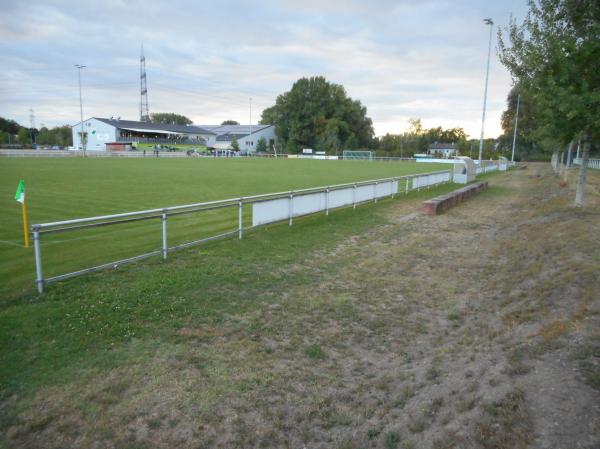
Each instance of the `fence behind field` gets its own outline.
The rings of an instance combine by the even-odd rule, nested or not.
[[[287,220],[291,226],[295,217],[321,212],[328,214],[332,209],[357,205],[387,197],[452,181],[452,170],[434,172],[320,187],[257,195],[131,212],[38,224],[32,225],[31,230],[33,235],[36,269],[36,283],[38,292],[42,293],[45,285],[87,273],[117,266],[138,260],[160,255],[163,259],[167,258],[169,252],[217,239],[237,235],[240,240],[245,231],[270,223]],[[134,224],[148,220],[161,221],[162,246],[151,251],[118,260],[44,278],[42,256],[42,236],[49,234],[76,232],[93,228],[110,227],[122,224]],[[229,229],[210,236],[169,246],[168,224],[169,218],[187,214],[200,214],[224,209],[237,210],[237,220],[228,224]],[[252,225],[244,227],[244,206],[251,207]]]
[[[588,159],[588,163],[587,167],[591,169],[600,169],[600,159],[590,159],[592,158]],[[573,161],[573,165],[578,165],[580,166],[582,162],[582,158],[574,158]]]
[[[482,174],[489,173],[500,170],[500,171],[504,171],[514,164],[508,161],[504,162],[503,161],[487,160],[482,160],[480,165],[477,165],[476,170],[477,175]]]

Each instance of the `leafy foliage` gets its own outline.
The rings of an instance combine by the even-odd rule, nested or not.
[[[266,137],[262,137],[258,140],[257,144],[256,149],[258,152],[266,152],[268,148],[267,146],[267,142],[265,138]]]
[[[185,116],[179,114],[173,113],[151,113],[150,116],[150,121],[154,123],[170,124],[181,125],[190,125],[193,123],[192,120]]]
[[[436,142],[445,143],[453,143],[458,145],[462,152],[466,154],[468,149],[466,138],[466,134],[463,128],[458,128],[444,129],[441,127],[426,129],[423,126],[420,118],[412,118],[408,120],[410,125],[408,131],[401,134],[387,134],[375,140],[374,145],[381,156],[397,156],[410,157],[417,153],[423,153],[427,151],[429,145]]]
[[[31,143],[31,138],[29,130],[26,128],[20,128],[17,134],[18,138],[18,142],[23,145],[30,145]]]
[[[234,120],[226,120],[222,122],[221,125],[239,125],[240,123]]]
[[[523,24],[518,25],[513,18],[505,31],[505,35],[499,30],[500,61],[508,68],[518,89],[530,110],[529,118],[533,133],[539,139],[565,144],[581,133],[591,136],[600,129],[600,3],[595,0],[529,0],[529,13]]]
[[[362,147],[367,147],[371,144],[374,132],[371,119],[366,116],[367,111],[361,102],[348,97],[343,86],[331,83],[320,77],[302,78],[295,82],[290,91],[278,96],[275,105],[263,111],[260,124],[275,124],[277,136],[284,150],[293,153],[300,152],[302,148],[311,148],[336,153],[343,149],[356,149]]]
[[[235,138],[234,138],[231,143],[231,146],[234,150],[239,151],[240,147],[237,139]]]
[[[16,121],[10,119],[6,119],[2,117],[0,117],[0,131],[2,131],[10,134],[13,135],[17,134],[18,132],[21,127]]]
[[[40,145],[47,145],[70,146],[72,145],[72,133],[70,125],[63,125],[63,126],[51,128],[43,127],[40,129],[36,136],[36,143]]]

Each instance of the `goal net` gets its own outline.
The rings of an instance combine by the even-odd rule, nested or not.
[[[373,151],[356,151],[347,150],[343,151],[343,159],[346,160],[372,160],[374,156]]]

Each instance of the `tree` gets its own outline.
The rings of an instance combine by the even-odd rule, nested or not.
[[[520,91],[531,103],[535,118],[534,124],[536,137],[546,143],[552,141],[564,147],[568,142],[581,137],[584,142],[580,175],[575,202],[576,206],[582,206],[584,201],[584,191],[590,147],[593,139],[597,139],[600,122],[600,3],[596,0],[529,0],[529,11],[524,23],[519,26],[513,18],[505,31],[506,36],[499,30],[500,61],[507,67]]]
[[[427,151],[430,144],[437,142],[444,143],[453,143],[458,145],[459,149],[462,154],[467,154],[468,148],[466,134],[463,128],[457,128],[445,129],[438,127],[428,129],[424,128],[420,118],[409,118],[409,129],[405,132],[401,134],[387,134],[379,138],[377,142],[377,147],[386,156],[398,156],[407,157],[417,153],[423,153]]]
[[[367,110],[359,101],[350,99],[342,85],[330,83],[323,77],[300,78],[294,83],[290,91],[277,96],[275,105],[263,110],[260,124],[274,124],[279,142],[286,152],[299,152],[303,148],[313,148],[325,151],[337,151],[341,148],[351,149],[371,146],[373,138],[373,128],[371,119],[366,116]]]
[[[239,151],[240,147],[237,139],[235,138],[234,138],[231,143],[231,146],[234,150]]]
[[[266,152],[268,147],[267,146],[267,142],[265,138],[266,137],[260,137],[257,143],[256,150],[258,152]]]
[[[150,116],[150,122],[155,123],[169,124],[182,125],[190,125],[193,123],[192,120],[185,116],[179,114],[173,113],[151,113]]]
[[[24,145],[29,145],[31,144],[30,133],[28,129],[23,127],[21,128],[20,128],[17,134],[19,144]]]
[[[517,131],[517,144],[515,150],[515,156],[517,160],[525,160],[531,157],[536,157],[544,151],[536,142],[534,109],[531,104],[531,100],[527,97],[525,92],[520,90],[518,86],[514,86],[508,93],[506,102],[507,106],[501,117],[501,125],[503,133],[498,139],[500,149],[508,154],[512,153],[512,147],[514,131],[517,102],[517,97],[520,96],[519,105],[519,117]]]
[[[9,133],[7,134],[16,135],[21,127],[16,121],[0,117],[0,131],[3,131]]]
[[[72,136],[71,127],[68,125],[63,125],[63,126],[51,128],[43,127],[40,129],[38,134],[36,137],[36,143],[42,145],[47,145],[72,146]]]
[[[222,122],[221,125],[239,125],[240,123],[234,120],[226,120]]]

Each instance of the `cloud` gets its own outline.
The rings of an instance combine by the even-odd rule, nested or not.
[[[3,14],[0,18],[0,54],[4,68],[0,75],[0,109],[3,115],[28,124],[29,108],[34,107],[38,124],[52,125],[79,121],[79,102],[75,62],[88,66],[82,72],[85,116],[120,116],[133,119],[139,117],[139,50],[143,40],[146,56],[150,111],[175,111],[190,116],[196,123],[217,123],[230,117],[244,123],[249,121],[249,97],[253,99],[253,121],[257,122],[261,110],[273,104],[278,94],[288,91],[294,81],[303,76],[324,75],[331,81],[343,84],[351,97],[361,100],[373,119],[377,134],[403,131],[409,117],[421,117],[426,126],[462,126],[473,136],[479,135],[488,32],[481,19],[490,15],[500,24],[507,22],[510,11],[523,15],[524,1],[508,0],[486,4],[475,0],[459,2],[437,0],[409,1],[274,1],[258,2],[223,0],[219,2],[178,1],[166,6],[164,2],[111,0],[107,2],[37,1],[20,2],[3,0]],[[495,58],[491,66],[486,135],[497,135],[500,131],[500,117],[511,80]]]

